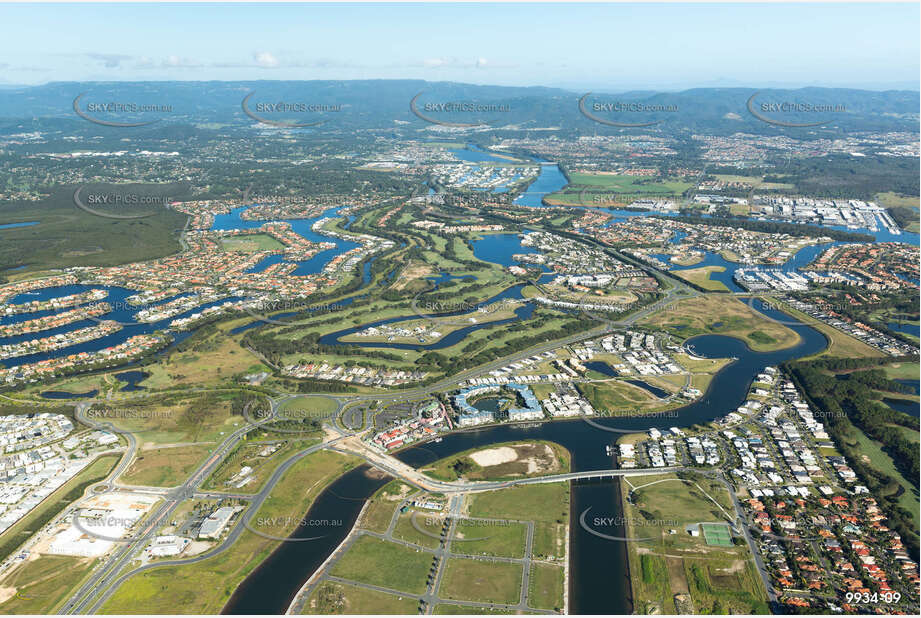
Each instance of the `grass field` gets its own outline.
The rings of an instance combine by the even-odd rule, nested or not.
[[[382,614],[386,615],[399,614],[416,614],[419,604],[419,599],[415,597],[394,595],[366,588],[335,582],[324,582],[313,593],[305,605],[302,614],[341,615],[349,615],[362,614],[367,615]]]
[[[90,573],[96,561],[94,559],[51,555],[43,555],[22,562],[0,582],[0,599],[4,599],[0,604],[0,614],[53,614],[56,607],[66,599],[68,594]]]
[[[361,536],[335,565],[330,573],[334,576],[415,594],[421,594],[425,591],[427,575],[432,564],[433,554],[414,550],[404,546],[367,536]]]
[[[492,556],[516,558],[524,557],[527,529],[525,524],[510,522],[488,522],[468,521],[460,520],[457,525],[451,547],[452,552],[478,556]]]
[[[26,541],[32,534],[54,518],[66,507],[83,495],[86,487],[106,478],[115,466],[119,459],[117,455],[107,455],[98,458],[79,473],[49,496],[25,516],[0,535],[0,559],[4,559]]]
[[[242,335],[237,336],[229,335],[219,329],[216,333],[207,336],[190,349],[182,352],[175,352],[159,358],[156,362],[145,366],[144,370],[151,374],[144,384],[149,388],[154,389],[186,385],[209,386],[232,382],[235,376],[272,370],[250,352],[239,345],[238,340]]]
[[[445,604],[437,604],[433,613],[437,615],[508,615],[516,613],[510,610],[488,608],[465,605]]]
[[[363,515],[359,525],[363,528],[380,533],[386,532],[396,507],[402,499],[410,493],[412,487],[395,479],[377,491],[370,501]]]
[[[219,555],[196,563],[150,569],[127,580],[103,606],[100,613],[111,614],[145,613],[150,614],[217,614],[242,580],[274,550],[279,543],[244,530],[239,539],[228,549]],[[328,451],[321,451],[307,456],[297,462],[280,481],[254,518],[291,517],[288,534],[308,510],[317,495],[327,486],[356,463],[357,458]],[[285,530],[278,529],[270,532],[285,534]]]
[[[236,446],[233,452],[224,459],[219,467],[208,479],[203,486],[207,489],[227,490],[231,487],[225,483],[239,473],[244,465],[253,469],[250,476],[252,480],[244,486],[232,490],[245,493],[258,493],[264,484],[279,465],[294,453],[317,443],[319,439],[306,439],[298,436],[293,439],[281,441],[278,450],[268,456],[260,455],[270,444],[264,441],[251,442],[245,441]]]
[[[534,563],[534,578],[529,587],[539,607],[551,609],[563,606],[563,573],[561,563],[565,556],[565,537],[569,498],[568,483],[556,483],[504,489],[471,495],[467,498],[470,517],[487,519],[458,519],[448,550],[452,553],[472,556],[449,558],[438,595],[444,599],[517,604],[522,580],[522,564],[498,562],[493,558],[523,558],[526,544],[527,525],[509,519],[532,520],[535,524],[533,556],[545,558],[545,562]],[[411,492],[409,487],[394,480],[380,490],[366,510],[361,526],[384,533],[393,515],[398,514],[393,537],[421,547],[415,548],[368,536],[360,536],[329,573],[333,576],[416,595],[424,591],[434,556],[429,550],[437,548],[444,521],[444,513],[412,508],[400,514],[396,509]],[[546,508],[551,504],[562,505],[558,517],[554,517],[555,510]],[[446,604],[445,613],[458,613]],[[476,608],[465,608],[476,613]]]
[[[171,487],[179,485],[203,462],[214,447],[216,443],[209,443],[188,446],[161,448],[143,450],[138,452],[135,460],[120,480],[130,485],[137,485],[163,487]]]
[[[436,549],[440,543],[439,536],[443,526],[444,520],[442,515],[420,510],[411,509],[405,513],[399,515],[393,533],[395,538],[430,549]]]
[[[537,440],[524,443],[520,442],[499,443],[491,445],[488,449],[478,448],[459,453],[419,469],[434,478],[451,481],[456,480],[462,476],[469,480],[497,480],[530,476],[538,476],[570,471],[571,456],[565,448],[555,443]],[[471,456],[483,451],[508,448],[515,450],[516,460],[498,464],[481,466]],[[458,467],[458,462],[462,464],[464,468]]]
[[[258,251],[276,251],[284,249],[284,245],[273,237],[267,234],[247,234],[244,235],[221,238],[221,244],[225,251],[252,253]]]
[[[543,609],[560,611],[562,609],[560,601],[563,597],[564,589],[564,573],[562,567],[541,563],[534,562],[531,566],[529,581],[528,606],[537,609]]]
[[[645,195],[671,197],[679,196],[693,185],[682,180],[668,179],[662,181],[626,175],[573,172],[569,176],[570,183],[563,190],[546,196],[546,201],[551,204],[564,205],[582,205],[607,206],[628,203]]]
[[[592,383],[583,383],[578,385],[578,389],[590,402],[595,410],[602,415],[615,415],[629,409],[638,409],[642,407],[655,406],[659,400],[647,390],[620,380],[611,380],[606,382]]]
[[[665,330],[681,338],[689,338],[695,335],[706,334],[719,334],[735,337],[742,340],[752,349],[758,351],[771,351],[791,347],[800,341],[799,335],[787,327],[767,318],[738,299],[725,295],[709,294],[679,301],[670,305],[665,309],[642,319],[639,324],[654,328]]]
[[[156,446],[218,441],[223,435],[241,426],[244,421],[243,417],[232,413],[230,400],[226,395],[216,397],[198,396],[164,402],[154,401],[144,405],[138,403],[126,404],[95,404],[87,413],[87,417],[100,421],[111,421],[116,427],[135,433],[142,448],[148,445]]]
[[[514,487],[497,491],[478,493],[471,496],[469,510],[471,516],[479,518],[529,520],[536,522],[532,550],[535,557],[546,557],[560,559],[565,558],[565,535],[569,519],[569,508],[570,500],[568,483],[550,483]]]
[[[918,379],[921,366],[919,363],[892,363],[882,367],[889,379]]]
[[[439,591],[439,596],[448,599],[507,604],[515,604],[519,602],[522,577],[522,569],[521,564],[457,558],[449,558],[445,566],[445,571]]]
[[[848,358],[871,357],[878,357],[884,355],[880,351],[851,337],[843,332],[821,322],[787,305],[783,305],[783,311],[795,317],[824,334],[829,341],[829,345],[825,350],[810,358],[825,356]]]
[[[898,501],[899,505],[912,513],[916,526],[921,525],[921,517],[918,491],[910,481],[906,479],[896,467],[893,460],[882,448],[881,444],[865,434],[857,427],[853,425],[853,430],[848,440],[858,444],[858,449],[864,462],[895,479],[904,490]]]
[[[723,282],[709,278],[713,272],[724,272],[726,269],[722,266],[704,266],[702,267],[671,271],[674,275],[709,291],[729,291],[729,289]]]
[[[628,548],[632,586],[636,611],[640,613],[681,613],[675,603],[675,594],[688,595],[697,613],[761,613],[766,611],[765,596],[747,545],[735,545],[728,534],[728,526],[720,523],[734,516],[735,511],[727,491],[721,483],[701,477],[688,482],[680,480],[673,473],[632,479],[622,484],[627,536],[646,540],[629,543]],[[701,522],[716,524],[705,527],[703,536],[693,537],[686,532],[686,526]],[[631,494],[631,484],[637,488]],[[632,495],[632,502],[625,498]]]
[[[284,416],[295,419],[310,418],[320,418],[327,417],[336,412],[339,406],[335,400],[325,397],[323,396],[300,396],[285,400],[279,406],[279,410]]]

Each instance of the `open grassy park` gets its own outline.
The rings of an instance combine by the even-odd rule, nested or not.
[[[891,363],[882,367],[888,378],[893,379],[917,380],[921,371],[921,364],[908,362],[906,363]]]
[[[537,562],[532,563],[529,581],[529,594],[530,606],[539,609],[562,611],[560,602],[564,594],[564,572],[561,566]]]
[[[725,271],[725,267],[721,266],[705,266],[701,267],[670,271],[672,274],[678,277],[696,285],[708,291],[723,291],[728,292],[729,288],[722,282],[711,278],[712,273]]]
[[[348,602],[340,597],[352,594],[351,587],[366,584],[387,589],[390,596],[376,613],[388,613],[404,606],[398,597],[418,599],[425,591],[438,550],[442,547],[450,553],[441,562],[442,574],[436,596],[443,601],[458,601],[457,605],[442,602],[438,613],[481,613],[480,608],[462,605],[464,601],[513,605],[519,604],[529,524],[534,526],[530,583],[526,595],[527,607],[552,610],[562,608],[569,509],[569,485],[564,483],[521,486],[467,495],[461,508],[463,516],[454,518],[451,537],[443,537],[446,512],[411,505],[405,500],[425,498],[444,504],[445,496],[420,493],[399,481],[392,481],[373,496],[359,523],[359,528],[375,534],[360,533],[342,557],[328,568],[327,575],[341,579],[321,581],[311,593],[305,606],[304,613],[319,613],[319,607],[344,606]],[[387,533],[392,520],[394,524],[392,539],[376,536]],[[329,589],[330,583],[346,585],[342,590]]]
[[[146,448],[139,451],[134,461],[121,478],[126,483],[132,485],[164,487],[171,487],[180,485],[207,457],[214,447],[214,443],[177,446],[157,448]]]
[[[565,544],[568,527],[570,498],[568,483],[548,483],[546,484],[524,485],[501,490],[474,494],[469,499],[469,514],[473,517],[492,519],[508,519],[535,522],[533,553],[535,557],[554,560],[564,559],[566,549]]]
[[[187,349],[158,358],[155,362],[145,366],[144,370],[152,375],[143,382],[146,387],[153,389],[184,385],[205,386],[213,386],[232,382],[236,376],[272,370],[254,354],[240,345],[239,340],[243,335],[231,335],[228,331],[232,324],[228,322],[219,325],[215,332],[195,336],[195,343]],[[245,320],[233,321],[233,324],[251,322],[253,317]]]
[[[515,522],[482,520],[458,520],[455,530],[455,538],[452,542],[452,551],[477,556],[484,556],[518,558],[524,557],[527,528],[525,524]]]
[[[651,328],[665,331],[682,338],[689,338],[696,335],[707,334],[719,334],[735,337],[743,341],[752,349],[758,351],[771,351],[791,347],[800,341],[799,335],[787,327],[767,318],[740,300],[726,295],[716,295],[710,294],[682,300],[673,303],[663,310],[642,319],[640,323]]]
[[[412,490],[410,486],[398,480],[394,480],[378,490],[370,500],[359,522],[360,527],[379,533],[386,532],[396,508],[405,497],[409,495]]]

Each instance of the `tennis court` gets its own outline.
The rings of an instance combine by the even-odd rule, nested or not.
[[[707,545],[722,546],[732,546],[732,540],[730,530],[727,524],[700,523]]]

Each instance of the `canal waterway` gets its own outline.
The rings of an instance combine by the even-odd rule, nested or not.
[[[414,467],[420,467],[469,449],[510,441],[547,440],[559,443],[570,451],[573,472],[614,468],[614,462],[604,449],[624,433],[709,422],[738,408],[745,400],[754,377],[766,367],[819,352],[827,346],[827,340],[821,333],[792,317],[755,301],[754,308],[775,319],[783,319],[801,337],[797,344],[787,349],[771,352],[754,352],[741,340],[721,335],[704,335],[692,338],[686,344],[698,357],[735,359],[718,373],[701,399],[663,415],[638,417],[599,418],[594,421],[610,431],[577,419],[521,424],[504,424],[448,434],[439,442],[410,447],[396,454],[400,460]],[[632,612],[625,543],[599,538],[579,526],[579,516],[589,508],[593,517],[621,517],[620,487],[616,480],[575,482],[571,484],[570,551],[570,612],[574,614],[628,614]],[[348,533],[350,523],[321,541],[285,543],[242,584],[225,609],[225,613],[275,613],[284,609],[304,582]],[[335,485],[320,494],[317,504],[332,505],[332,510],[323,509],[323,518],[348,520],[381,484],[370,483],[363,489],[355,484],[353,493],[343,493],[344,489]],[[335,501],[345,494],[356,501]],[[306,518],[322,517],[311,509]],[[293,534],[305,536],[307,531],[299,530]],[[618,534],[607,527],[605,534]]]

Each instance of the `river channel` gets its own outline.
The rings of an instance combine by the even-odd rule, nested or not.
[[[720,335],[705,335],[691,338],[686,344],[695,355],[708,358],[735,358],[716,375],[702,398],[684,407],[655,416],[595,420],[612,432],[577,419],[525,424],[505,424],[445,435],[440,443],[428,443],[403,450],[395,456],[409,465],[419,467],[468,449],[502,442],[541,439],[557,442],[570,451],[573,472],[613,468],[613,460],[604,450],[623,433],[709,422],[734,410],[743,403],[754,377],[766,367],[819,352],[826,347],[827,341],[821,333],[789,316],[755,301],[753,306],[770,318],[785,320],[801,339],[795,346],[774,352],[754,352],[738,339]],[[361,505],[385,482],[357,471],[349,473],[322,492],[304,520],[334,520],[345,524],[330,529],[321,540],[282,543],[270,557],[242,583],[225,608],[223,613],[284,613],[299,588],[347,535]],[[593,517],[620,517],[619,481],[579,481],[571,483],[570,554],[570,612],[576,614],[628,614],[632,612],[625,546],[623,542],[599,538],[579,526],[579,515],[590,508]],[[293,533],[293,537],[306,537],[317,532],[301,527]]]

